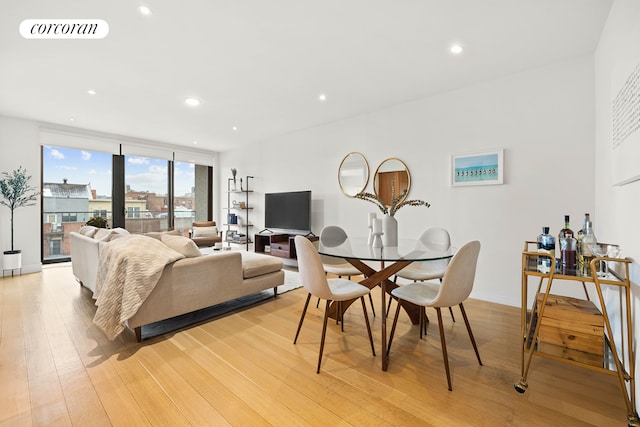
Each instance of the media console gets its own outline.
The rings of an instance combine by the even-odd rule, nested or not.
[[[296,259],[297,257],[294,241],[296,234],[282,233],[272,233],[268,234],[255,234],[254,239],[254,247],[256,253],[264,253],[283,258]],[[314,241],[319,239],[317,236],[310,234],[306,236],[309,240]]]

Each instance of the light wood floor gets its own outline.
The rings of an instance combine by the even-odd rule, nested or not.
[[[419,341],[417,327],[410,324],[406,316],[401,317],[387,373],[380,370],[380,354],[372,358],[359,304],[347,312],[344,333],[330,323],[321,374],[315,374],[321,326],[321,310],[311,307],[297,345],[291,344],[306,295],[304,288],[292,291],[254,307],[202,325],[136,344],[132,331],[111,342],[91,323],[95,310],[88,292],[76,283],[67,264],[47,267],[40,273],[0,279],[0,426],[74,425],[79,426],[181,426],[341,425],[530,426],[626,425],[626,409],[614,377],[539,358],[533,360],[528,392],[519,395],[512,386],[519,376],[519,309],[470,299],[466,305],[484,365],[478,366],[460,315],[457,324],[443,311],[453,382],[453,392],[447,390],[435,312],[431,312],[428,338]],[[372,321],[377,353],[380,349],[380,317]],[[374,301],[379,305],[379,292],[374,290]]]

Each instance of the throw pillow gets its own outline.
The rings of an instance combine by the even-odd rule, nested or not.
[[[98,229],[97,227],[88,225],[84,225],[86,226],[82,226],[78,232],[82,235],[92,238]]]
[[[219,233],[217,227],[215,226],[210,226],[206,227],[193,227],[193,236],[191,237],[217,237]]]
[[[101,228],[96,230],[95,234],[93,236],[94,240],[103,241],[108,241],[111,234],[112,234],[112,230],[110,229],[105,229]]]
[[[190,239],[186,237],[182,236],[176,236],[168,234],[162,234],[160,240],[166,245],[170,248],[180,253],[186,257],[197,257],[202,255],[196,244]]]
[[[168,235],[179,236],[181,235],[179,230],[171,230],[173,231],[157,232],[149,232],[142,234],[145,236],[154,238],[158,240],[161,240],[162,235]]]
[[[125,229],[120,227],[117,227],[112,229],[112,234],[119,234],[126,235],[130,235],[130,233],[129,231]]]

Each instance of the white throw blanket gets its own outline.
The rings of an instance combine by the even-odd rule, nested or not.
[[[93,321],[107,336],[111,340],[115,339],[125,328],[125,322],[134,315],[152,291],[159,280],[166,265],[185,257],[178,252],[171,249],[159,240],[149,237],[138,235],[122,236],[107,243],[101,243],[100,250],[100,259],[94,296],[98,307]]]

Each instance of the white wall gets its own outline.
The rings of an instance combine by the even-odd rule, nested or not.
[[[637,45],[640,38],[640,3],[636,0],[616,0],[613,5],[595,55],[596,137],[595,157],[597,161],[595,165],[595,191],[596,215],[599,221],[598,238],[602,241],[619,243],[623,251],[623,255],[632,259],[631,272],[632,314],[640,301],[640,291],[638,287],[640,280],[640,267],[638,263],[640,259],[640,228],[638,218],[638,210],[640,206],[640,181],[636,181],[623,186],[612,186],[612,138],[611,101],[619,89],[617,75],[630,73],[629,64],[636,65],[640,63],[640,50]],[[640,320],[634,315],[634,337],[640,329]],[[617,301],[615,293],[611,292],[607,297],[613,301]],[[640,384],[636,383],[636,394],[640,392]],[[614,324],[614,328],[618,331],[619,325]],[[634,363],[638,366],[637,354]],[[611,304],[613,310],[618,305]],[[638,164],[640,159],[633,159]]]
[[[640,223],[638,219],[638,210],[640,206],[640,180],[623,186],[612,186],[612,137],[611,102],[619,87],[613,87],[614,73],[631,72],[625,67],[630,63],[636,65],[640,63],[640,50],[637,45],[640,38],[640,2],[633,0],[616,0],[612,8],[595,56],[596,122],[595,174],[596,178],[595,187],[596,215],[600,222],[597,236],[603,241],[620,243],[625,255],[635,260],[632,269],[634,283],[640,283],[640,270],[637,263],[640,258]],[[636,163],[640,163],[640,159],[636,159]]]
[[[39,128],[34,122],[0,116],[0,172],[10,172],[22,165],[32,177],[31,184],[39,189],[41,181],[40,148],[38,143],[39,133]],[[22,259],[23,273],[41,271],[41,253],[40,240],[41,220],[40,215],[41,209],[39,199],[36,205],[17,209],[14,214],[14,248],[22,250]],[[10,249],[10,212],[8,208],[0,205],[0,249],[4,251]]]
[[[352,235],[366,235],[367,212],[376,210],[372,204],[342,195],[337,182],[337,169],[343,156],[352,151],[361,151],[369,161],[372,176],[379,163],[389,157],[398,157],[408,165],[413,180],[409,197],[428,201],[432,208],[406,207],[397,213],[400,237],[412,237],[431,226],[443,226],[450,231],[454,244],[458,246],[476,238],[483,244],[473,297],[519,306],[521,253],[524,240],[534,240],[546,224],[556,234],[563,225],[563,214],[571,215],[573,229],[579,230],[585,212],[594,213],[594,102],[593,57],[588,56],[526,72],[316,128],[305,130],[222,154],[220,158],[223,184],[231,166],[237,168],[239,176],[254,175],[257,206],[251,214],[255,232],[261,230],[264,218],[262,207],[265,192],[312,190],[314,202],[313,230],[317,235],[325,225],[340,224]],[[505,148],[505,185],[453,188],[449,184],[450,154],[495,147]],[[597,232],[598,215],[594,219]]]

